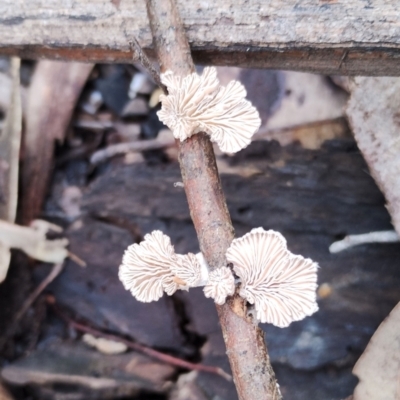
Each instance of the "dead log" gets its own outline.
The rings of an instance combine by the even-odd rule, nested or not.
[[[259,0],[228,0],[204,3],[199,0],[178,0],[178,6],[195,62],[205,64],[297,70],[328,74],[355,75],[400,75],[400,16],[396,2],[372,0],[367,3],[360,0],[353,0],[345,2],[329,1],[318,2],[290,0],[283,3],[278,0],[263,2]],[[3,0],[0,5],[0,54],[17,54],[24,58],[48,58],[83,61],[128,62],[133,58],[128,42],[135,37],[143,48],[150,53],[151,35],[144,2],[137,0],[76,0],[72,8],[66,0],[50,3],[43,0],[31,0],[28,7],[22,0]]]

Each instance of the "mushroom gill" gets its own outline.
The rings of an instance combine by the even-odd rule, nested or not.
[[[162,103],[162,109],[157,113],[160,119],[164,123],[173,131],[174,137],[182,141],[196,133],[203,131],[210,135],[211,140],[217,143],[222,152],[234,153],[248,146],[254,133],[259,129],[261,122],[258,112],[246,98],[246,91],[243,85],[237,81],[232,81],[225,87],[221,86],[217,78],[217,72],[215,67],[206,67],[200,77],[196,72],[183,78],[175,76],[170,70],[160,76],[162,81],[167,87],[169,94],[159,96]]]
[[[293,254],[287,250],[286,241],[280,233],[271,230],[266,231],[262,228],[256,228],[244,236],[233,241],[227,252],[227,261],[233,264],[234,271],[241,278],[240,296],[246,299],[249,303],[254,304],[257,320],[274,324],[279,327],[287,327],[291,322],[299,320],[311,315],[319,309],[316,300],[317,276],[317,264],[311,260]]]
[[[226,297],[234,294],[235,288],[235,284],[233,275],[231,270],[227,267],[222,267],[216,269],[209,273],[209,279],[206,285],[203,290],[206,297],[214,299],[215,303],[221,305],[225,303]]]

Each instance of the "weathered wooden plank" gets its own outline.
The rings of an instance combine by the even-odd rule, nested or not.
[[[226,0],[218,2],[206,2],[199,0],[177,0],[180,12],[185,25],[195,61],[202,64],[230,65],[259,68],[273,68],[299,70],[342,75],[400,75],[400,16],[396,2],[388,0],[322,0],[318,2],[307,0],[296,0],[263,2],[259,0]],[[0,54],[18,54],[26,58],[37,58],[41,57],[91,61],[122,62],[130,61],[129,41],[135,36],[144,48],[149,50],[151,46],[151,36],[144,2],[139,0],[32,0],[28,3],[23,0],[3,0],[0,4]]]

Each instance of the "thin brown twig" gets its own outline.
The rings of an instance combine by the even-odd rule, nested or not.
[[[6,331],[3,336],[0,340],[0,350],[9,338],[14,335],[18,327],[19,322],[28,310],[40,295],[46,288],[62,271],[65,263],[60,263],[54,265],[50,272],[36,288],[28,297],[24,302]]]
[[[234,231],[219,176],[212,145],[206,133],[197,133],[179,144],[179,158],[182,177],[191,215],[197,234],[201,251],[212,270],[226,264],[226,251],[234,237]],[[268,355],[263,332],[247,315],[246,301],[236,293],[223,306],[217,306],[217,309],[233,377],[240,400],[278,400],[282,399],[272,366]],[[155,48],[160,66],[162,71],[172,71],[176,76],[184,77],[194,72],[195,68],[184,26],[181,20],[176,0],[147,0],[146,5]]]
[[[160,149],[173,146],[175,145],[175,141],[172,135],[169,135],[169,138],[161,140],[159,138],[155,139],[143,140],[133,142],[114,144],[116,145],[111,145],[103,149],[97,151],[90,157],[90,161],[92,165],[97,165],[101,163],[114,156],[119,155],[125,154],[129,152],[141,152],[143,151]]]
[[[89,333],[95,336],[119,342],[124,344],[129,348],[138,351],[167,364],[186,369],[191,370],[207,372],[219,375],[227,380],[232,380],[232,377],[222,369],[218,367],[209,366],[201,364],[196,364],[158,351],[151,348],[113,334],[106,333],[94,328],[78,322],[66,315],[55,302],[54,297],[50,296],[48,298],[48,303],[51,304],[55,312],[70,326],[81,332]]]
[[[86,262],[80,258],[80,257],[73,253],[69,251],[68,252],[68,257],[79,266],[83,268],[87,266]]]
[[[55,264],[49,273],[37,287],[29,296],[25,301],[14,319],[14,323],[18,323],[19,321],[39,296],[46,288],[62,271],[64,267],[64,262],[59,264]]]
[[[134,53],[134,58],[136,55],[136,60],[138,60],[146,70],[147,70],[154,81],[162,90],[164,94],[168,94],[167,88],[161,81],[160,75],[159,73],[151,62],[146,55],[143,50],[136,38],[134,38],[129,44],[131,48]]]

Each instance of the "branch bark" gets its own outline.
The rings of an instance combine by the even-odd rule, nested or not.
[[[203,133],[199,133],[179,144],[179,159],[183,181],[192,219],[197,233],[200,248],[212,270],[226,264],[225,253],[234,237],[234,231],[221,184],[212,145],[207,135]],[[226,304],[217,308],[234,380],[240,400],[277,400],[281,399],[274,373],[270,364],[262,330],[257,327],[246,315],[246,302],[236,294]],[[194,72],[194,66],[185,32],[174,0],[147,0],[147,8],[156,52],[163,72],[170,70],[182,77]]]

